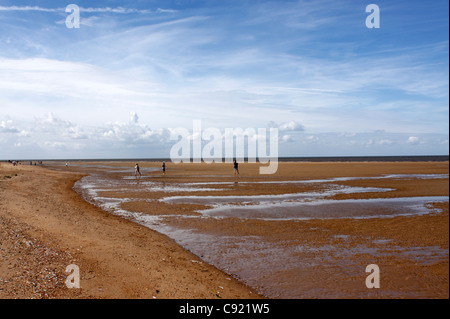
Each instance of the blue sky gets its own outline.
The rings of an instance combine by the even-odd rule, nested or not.
[[[0,159],[25,158],[100,158],[167,157],[174,142],[169,139],[171,129],[181,127],[192,129],[193,120],[201,120],[204,128],[250,128],[279,127],[279,156],[445,155],[449,154],[449,68],[448,1],[233,1],[0,1]],[[80,7],[81,25],[79,29],[67,29],[65,7],[72,3]],[[380,7],[380,28],[367,29],[365,8],[372,2]]]

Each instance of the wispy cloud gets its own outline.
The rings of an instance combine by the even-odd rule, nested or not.
[[[45,8],[37,6],[0,6],[0,11],[31,11],[50,12],[54,12],[63,11],[66,9],[60,8]]]
[[[158,8],[154,10],[119,7],[83,7],[79,6],[80,12],[93,13],[107,13],[126,14],[141,13],[139,14],[158,13],[172,13],[177,12],[177,10],[169,9],[164,9]],[[64,12],[66,8],[47,8],[36,6],[0,6],[0,11],[27,11],[50,12]]]

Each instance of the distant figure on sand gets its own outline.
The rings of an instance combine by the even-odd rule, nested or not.
[[[140,176],[141,176],[140,169],[138,163],[136,163],[135,168],[135,176],[139,175]]]
[[[166,167],[165,166],[165,162],[163,161],[162,165],[162,169],[163,175],[165,175],[165,171]]]
[[[236,160],[234,160],[234,175],[237,175],[235,174],[239,175],[238,164]]]

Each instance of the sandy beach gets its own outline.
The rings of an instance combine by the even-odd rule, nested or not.
[[[0,298],[205,298],[261,298],[258,294],[226,274],[209,265],[180,247],[167,237],[149,229],[105,212],[83,200],[72,188],[74,183],[81,175],[68,172],[51,171],[45,168],[25,165],[14,166],[1,163],[0,169],[0,231],[1,235],[0,252]],[[64,271],[69,264],[76,264],[80,270],[80,289],[67,289],[65,282],[69,274]]]
[[[187,245],[196,245],[191,252],[166,235],[86,202],[74,185],[84,176],[102,172],[97,163],[70,164],[67,168],[60,164],[46,167],[0,163],[0,227],[1,233],[0,298],[314,298],[448,298],[449,264],[448,162],[386,162],[280,163],[276,175],[264,176],[258,174],[259,164],[241,163],[239,176],[233,176],[232,164],[169,164],[165,177],[159,171],[160,163],[142,162],[143,179],[134,179],[134,163],[106,162],[101,164],[110,170],[111,180],[127,178],[131,183],[97,191],[97,195],[109,199],[128,199],[113,207],[151,217],[157,215],[169,227],[216,239],[215,244],[223,250],[204,248],[186,241]],[[333,215],[316,218],[294,218],[288,214],[283,218],[273,219],[250,210],[252,203],[241,202],[232,207],[248,215],[246,219],[231,211],[204,202],[212,193],[219,200],[226,196],[257,198],[284,196],[288,199],[279,214],[285,213],[285,207],[300,203],[287,197],[299,194],[321,194],[319,199],[348,214],[342,217]],[[396,215],[397,209],[376,205],[375,213],[370,200],[424,197],[447,197],[447,201],[435,200],[426,204],[428,211],[424,213]],[[381,289],[368,289],[365,285],[365,267],[370,264],[378,264],[381,272]],[[81,289],[67,289],[65,267],[70,264],[78,264],[81,274]],[[221,246],[222,238],[244,238],[249,247],[239,248],[236,242]],[[368,200],[369,205],[353,208],[354,200]],[[284,260],[274,258],[282,248],[289,253]],[[249,262],[253,255],[261,259],[258,267]],[[114,171],[115,167],[129,167],[129,172]],[[271,248],[256,248],[262,241]],[[258,213],[272,212],[262,206]],[[152,184],[151,188],[144,187],[146,182]],[[377,215],[394,214],[386,218]]]

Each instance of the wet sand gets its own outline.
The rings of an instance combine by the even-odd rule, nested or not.
[[[42,168],[2,166],[2,174],[11,174],[17,170],[18,176],[0,181],[2,221],[8,235],[17,229],[36,239],[33,230],[39,226],[43,247],[53,247],[60,257],[51,257],[62,264],[72,263],[74,256],[81,269],[91,269],[96,275],[86,281],[87,286],[78,292],[62,287],[61,278],[53,281],[60,284],[59,289],[52,290],[52,280],[41,280],[41,286],[50,281],[45,291],[54,291],[48,296],[76,298],[90,296],[98,298],[160,297],[165,298],[211,298],[219,296],[227,298],[259,297],[256,292],[271,298],[448,298],[448,251],[449,247],[448,182],[449,162],[281,163],[275,175],[258,175],[259,164],[240,164],[240,176],[233,176],[232,164],[168,164],[167,176],[162,176],[159,163],[141,162],[143,177],[135,179],[133,175],[134,163],[104,162],[100,168],[97,163],[53,167],[63,171],[50,171]],[[293,218],[279,219],[255,218],[254,211],[245,218],[236,215],[223,216],[221,211],[213,211],[219,215],[205,216],[205,210],[212,209],[221,196],[260,198],[316,193],[333,205],[347,201],[389,199],[429,196],[447,197],[447,201],[432,201],[426,204],[426,211],[399,216],[397,209],[375,206],[380,216],[389,212],[390,217],[354,218],[373,212],[374,208],[362,205],[352,215],[341,218]],[[113,201],[108,213],[86,203],[72,189],[73,182],[81,177],[80,173],[103,174],[107,169],[112,181],[127,180],[131,183],[119,183],[96,191],[97,195]],[[118,210],[136,213],[173,237],[178,243],[198,255],[201,259],[183,249],[172,240],[149,229],[115,216]],[[380,266],[381,289],[369,289],[365,286],[366,268],[370,263]],[[10,258],[13,267],[7,270],[15,283],[20,282],[20,264],[16,259],[24,257],[19,248]],[[120,268],[132,281],[111,282],[111,270]],[[247,202],[233,203],[233,209],[240,205],[244,212],[255,203]],[[0,297],[15,297],[8,288],[0,291]],[[172,261],[172,267],[161,267],[162,259]],[[156,254],[166,254],[156,263],[150,256]],[[29,188],[38,185],[43,180],[40,193]],[[212,203],[205,202],[205,196],[216,196]],[[213,264],[225,272],[209,266],[206,262]],[[188,203],[194,195],[197,203]],[[115,245],[123,248],[118,254]],[[245,286],[234,280],[232,276],[239,279]],[[137,270],[129,264],[140,265]],[[160,269],[152,272],[141,269]],[[288,198],[288,203],[299,204]],[[209,267],[206,276],[203,267]],[[10,282],[5,287],[15,287]],[[22,269],[25,277],[30,274]]]

